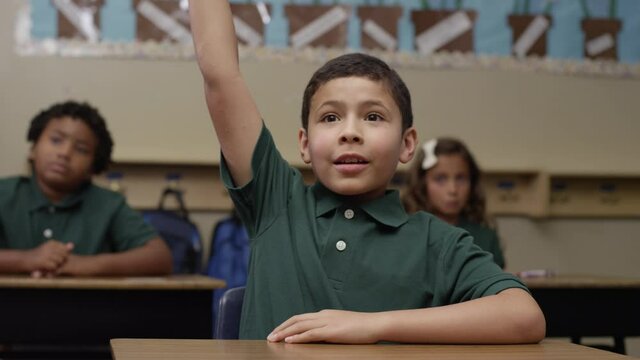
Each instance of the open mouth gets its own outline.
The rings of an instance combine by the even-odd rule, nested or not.
[[[367,164],[368,162],[368,161],[361,159],[347,159],[343,160],[339,160],[335,162],[334,163],[334,164],[339,165],[343,165],[362,164]]]
[[[369,162],[363,157],[359,155],[353,154],[348,154],[340,156],[334,162],[335,165],[351,165],[368,164]]]
[[[354,175],[364,171],[369,163],[366,159],[360,156],[354,155],[349,155],[345,156],[342,156],[334,161],[334,165],[339,172],[348,175]]]

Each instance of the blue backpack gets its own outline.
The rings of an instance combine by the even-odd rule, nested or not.
[[[210,255],[206,273],[209,276],[225,280],[227,286],[226,288],[214,290],[213,302],[212,306],[214,323],[217,316],[217,306],[222,295],[227,289],[246,285],[250,252],[249,237],[245,227],[237,216],[233,215],[217,223],[214,229],[212,238]]]
[[[185,274],[200,273],[201,269],[202,247],[200,234],[195,224],[190,221],[188,212],[183,201],[183,195],[181,191],[176,189],[166,188],[161,196],[157,210],[143,211],[142,215],[145,221],[157,230],[160,237],[164,239],[171,251],[173,260],[173,273],[178,274]],[[172,195],[176,200],[179,207],[177,211],[165,210],[164,205],[165,199]]]

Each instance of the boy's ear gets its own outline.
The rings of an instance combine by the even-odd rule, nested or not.
[[[411,128],[406,129],[403,135],[402,144],[402,149],[400,154],[399,161],[403,163],[408,163],[414,157],[417,141],[417,133],[414,127],[409,127]]]
[[[309,153],[309,148],[307,130],[303,129],[305,128],[301,128],[300,127],[298,136],[299,144],[299,148],[302,160],[307,164],[311,163],[311,159]]]

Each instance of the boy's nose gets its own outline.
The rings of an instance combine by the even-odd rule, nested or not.
[[[73,144],[69,142],[65,142],[59,147],[58,156],[68,158],[71,156],[73,149]]]
[[[358,143],[362,142],[362,136],[359,128],[358,121],[348,120],[344,122],[343,132],[342,130],[340,140],[341,142],[352,143]]]

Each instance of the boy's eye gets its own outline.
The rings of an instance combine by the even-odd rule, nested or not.
[[[334,114],[328,114],[322,118],[323,121],[328,122],[334,122],[338,120],[338,117]]]
[[[51,142],[55,144],[57,144],[61,142],[62,140],[62,138],[57,136],[51,136],[50,139]]]
[[[379,114],[375,113],[371,113],[367,115],[366,118],[367,121],[377,121],[382,120],[382,118]]]
[[[89,149],[87,147],[81,146],[76,146],[75,149],[78,153],[85,154],[83,155],[89,154]]]

